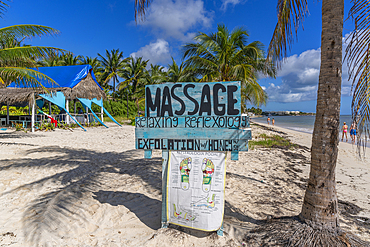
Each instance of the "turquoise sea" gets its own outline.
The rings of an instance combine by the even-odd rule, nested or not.
[[[315,120],[315,116],[270,116],[270,119],[274,118],[275,120],[275,125],[281,127],[297,131],[309,133],[313,133],[314,122]],[[343,125],[343,121],[344,122],[349,126],[351,125],[352,121],[351,115],[341,115],[340,118],[340,124],[339,128],[341,129]],[[253,122],[260,123],[267,123],[267,117],[260,117],[256,118],[251,118],[252,123]],[[270,123],[271,125],[271,120]]]

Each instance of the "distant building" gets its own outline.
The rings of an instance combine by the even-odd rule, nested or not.
[[[299,111],[267,111],[262,113],[264,114],[262,115],[272,115],[279,116],[294,115],[300,115],[301,112]]]

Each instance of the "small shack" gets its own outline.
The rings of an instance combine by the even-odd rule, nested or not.
[[[15,122],[19,122],[26,126],[30,125],[33,132],[35,127],[35,122],[41,121],[46,114],[39,109],[40,114],[36,114],[36,107],[42,108],[45,102],[49,102],[49,115],[51,112],[51,104],[55,104],[61,109],[62,113],[55,117],[60,121],[64,121],[66,124],[75,123],[85,130],[81,124],[81,122],[97,121],[104,125],[103,120],[104,111],[116,124],[120,125],[106,110],[103,106],[103,101],[106,97],[104,90],[98,83],[90,65],[78,65],[74,66],[40,67],[35,69],[53,79],[58,84],[53,84],[45,80],[39,80],[42,86],[47,89],[48,93],[41,87],[33,87],[27,84],[18,85],[12,82],[7,88],[0,88],[0,106],[7,105],[7,114],[6,118],[0,116],[0,125],[6,124],[9,125],[10,121]],[[9,106],[25,106],[30,105],[30,114],[26,116],[21,116],[17,119],[11,120],[9,114]],[[76,112],[76,101],[80,101],[85,111],[83,114]],[[101,113],[94,113],[91,108],[93,103],[101,107]],[[69,104],[75,102],[74,113],[69,113]]]

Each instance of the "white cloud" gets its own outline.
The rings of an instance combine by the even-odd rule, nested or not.
[[[242,0],[222,0],[222,4],[221,9],[224,11],[226,11],[229,4],[230,5],[234,6],[242,2]]]
[[[202,0],[156,0],[151,4],[146,16],[146,20],[138,24],[140,25],[151,28],[154,34],[162,38],[173,38],[185,42],[191,41],[195,34],[189,30],[198,25],[205,27],[211,26],[213,13],[205,10],[204,3]]]
[[[281,78],[281,85],[276,85],[272,83],[266,88],[266,92],[268,93],[270,101],[283,102],[294,102],[315,100],[317,96],[317,90],[319,78],[320,66],[320,59],[321,51],[319,47],[318,49],[308,50],[298,55],[293,55],[285,59],[281,69],[277,76]],[[350,96],[350,88],[351,82],[348,81],[348,68],[346,62],[343,62],[342,75],[342,95],[346,96]],[[346,44],[343,44],[343,54],[345,51]]]
[[[157,64],[166,63],[171,60],[170,50],[169,47],[169,43],[166,41],[162,39],[157,39],[157,41],[156,42],[152,42],[149,44],[139,49],[139,51],[130,54],[130,56],[135,57],[142,57],[147,60],[148,59],[149,59],[149,63],[153,64]]]

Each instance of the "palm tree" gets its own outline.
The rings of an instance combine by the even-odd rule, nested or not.
[[[162,83],[168,81],[167,78],[167,74],[164,70],[164,67],[160,65],[156,65],[150,64],[150,68],[148,71],[146,79],[147,79],[147,83],[145,84],[149,85]]]
[[[68,52],[70,53],[65,54],[61,56],[62,62],[62,66],[66,66],[79,65],[81,64],[81,57],[80,55],[76,56],[73,55],[75,54]]]
[[[107,49],[106,52],[106,57],[104,57],[100,54],[98,53],[99,58],[100,56],[100,61],[103,68],[102,77],[104,84],[107,84],[112,78],[113,80],[113,100],[115,96],[116,87],[116,83],[120,80],[118,79],[119,75],[118,74],[120,70],[124,67],[126,61],[123,57],[123,52],[120,52],[118,48],[117,50],[113,49],[110,53]]]
[[[343,13],[344,5],[343,0],[322,0],[322,16],[321,61],[315,123],[312,142],[311,155],[311,167],[308,184],[305,195],[300,218],[305,221],[321,225],[328,228],[335,228],[339,227],[338,213],[338,203],[336,190],[335,171],[338,151],[339,135],[339,121],[341,92],[342,48]],[[269,58],[274,59],[281,59],[286,55],[287,45],[291,44],[291,29],[297,29],[300,22],[305,16],[308,10],[306,1],[279,1],[278,8],[278,21],[270,45],[268,53]]]
[[[147,81],[148,73],[146,69],[149,60],[145,60],[141,57],[136,58],[130,57],[125,64],[124,68],[119,71],[119,76],[125,80],[119,83],[119,90],[126,90],[127,94],[127,113],[128,111],[128,98],[129,88],[131,92],[130,92],[136,103],[138,111],[139,109],[139,101],[144,94],[145,98],[145,90],[141,90],[143,89]]]
[[[249,101],[258,105],[266,103],[267,95],[257,81],[257,74],[262,73],[274,77],[275,75],[275,66],[271,63],[267,63],[264,57],[263,46],[259,41],[246,44],[248,35],[247,31],[242,28],[236,28],[231,32],[227,29],[225,25],[218,25],[217,32],[208,35],[204,33],[199,33],[194,39],[198,42],[184,45],[184,51],[185,65],[189,71],[193,71],[199,77],[201,81],[241,81],[242,89],[242,105]]]
[[[323,234],[319,239],[324,241],[329,239],[329,245],[341,244],[345,246],[365,246],[369,245],[345,235],[339,231],[338,206],[336,187],[335,172],[338,152],[339,134],[339,124],[341,93],[342,69],[342,41],[344,6],[344,0],[322,0],[321,62],[317,98],[316,115],[312,140],[311,155],[311,169],[300,216],[300,219],[312,226],[316,231],[320,231],[329,229],[331,234]],[[294,29],[296,36],[299,25],[308,12],[307,0],[295,1],[284,1],[278,2],[278,21],[269,47],[268,58],[274,60],[279,60],[286,56],[288,46],[292,44]],[[363,25],[368,25],[369,11],[365,11],[369,6],[368,0],[355,0],[352,9],[352,16],[356,15],[356,30],[353,34],[353,38],[346,55],[350,58],[350,71],[358,73],[365,67],[356,67],[357,64],[366,65],[370,64],[368,42],[354,42],[369,40],[369,31],[362,32]],[[367,86],[367,78],[357,82],[353,80],[354,84]],[[368,102],[362,103],[368,106]],[[306,232],[306,240],[309,233]]]
[[[21,46],[22,41],[27,38],[45,35],[54,35],[59,33],[59,31],[49,27],[37,25],[17,25],[1,28],[0,29],[0,83],[5,84],[12,82],[19,84],[25,84],[33,86],[40,85],[38,80],[43,79],[55,83],[51,78],[35,70],[28,68],[38,66],[37,60],[48,57],[52,53],[63,52],[65,51],[54,47],[32,46]],[[0,17],[2,9],[3,2],[0,2]]]
[[[172,57],[172,64],[169,64],[168,66],[167,77],[167,81],[170,82],[194,82],[198,79],[194,76],[195,73],[191,70],[187,68],[186,67],[183,61],[180,65],[180,67]]]
[[[88,64],[92,66],[93,71],[96,77],[97,76],[98,76],[102,69],[100,61],[96,57],[94,58],[87,56],[86,57],[82,56],[80,58],[80,64]]]
[[[62,66],[64,62],[63,60],[63,56],[58,53],[59,52],[52,51],[50,52],[49,52],[48,56],[37,62],[38,65],[43,67],[47,67]]]

